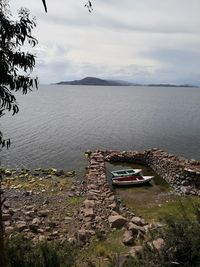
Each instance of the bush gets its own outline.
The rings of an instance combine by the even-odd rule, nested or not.
[[[189,267],[200,267],[200,227],[199,212],[199,208],[195,208],[194,212],[196,213],[196,219],[192,220],[188,217],[183,206],[182,207],[182,217],[179,219],[175,219],[172,217],[165,218],[164,222],[165,226],[162,230],[158,230],[152,234],[150,239],[150,243],[147,242],[142,252],[138,254],[137,258],[138,266],[159,267],[170,267],[174,266]],[[159,236],[165,240],[165,244],[159,251],[150,245],[151,241]]]
[[[70,244],[67,242],[61,245],[55,242],[43,242],[36,245],[33,244],[32,240],[24,236],[20,235],[17,235],[6,241],[6,255],[7,263],[6,267],[70,267],[75,265],[75,257],[77,249],[75,245]]]

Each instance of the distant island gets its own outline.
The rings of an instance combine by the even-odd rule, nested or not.
[[[85,85],[102,86],[135,86],[140,84],[137,84],[120,80],[107,80],[94,77],[87,77],[80,80],[68,81],[62,81],[55,84],[62,85]]]
[[[141,84],[129,82],[121,80],[110,80],[102,79],[94,77],[86,77],[84,78],[79,80],[67,81],[62,81],[55,84],[60,85],[82,85],[101,86],[141,86],[160,87],[199,87],[197,86],[186,84],[177,85],[175,84]]]

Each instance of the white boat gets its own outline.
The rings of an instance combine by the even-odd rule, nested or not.
[[[121,177],[135,175],[140,174],[138,173],[142,172],[142,169],[122,169],[124,170],[120,170],[112,171],[111,173],[115,179],[115,177]]]
[[[113,185],[119,185],[117,186],[125,185],[129,186],[136,185],[144,184],[149,182],[155,177],[153,176],[146,176],[134,175],[130,175],[132,176],[128,176],[116,177],[112,178],[112,181]]]

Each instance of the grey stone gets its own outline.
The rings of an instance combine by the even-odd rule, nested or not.
[[[127,221],[127,219],[120,215],[113,215],[115,216],[110,216],[109,215],[108,220],[110,224],[111,228],[122,228],[125,224]]]
[[[126,245],[132,245],[134,242],[134,238],[132,232],[133,231],[125,231],[123,237],[123,243]]]
[[[128,224],[128,230],[132,231],[133,233],[133,234],[137,235],[139,232],[144,233],[145,233],[145,228],[141,226],[139,226],[131,222]]]
[[[144,219],[139,218],[141,217],[135,217],[135,216],[131,219],[131,223],[132,222],[137,225],[140,226],[146,225],[145,224]]]
[[[165,244],[164,239],[160,238],[157,239],[152,242],[154,247],[158,250],[160,250],[164,245]]]
[[[28,228],[27,227],[27,226],[25,221],[21,221],[17,222],[15,226],[18,232],[19,231],[20,232]]]
[[[10,220],[11,217],[10,214],[2,214],[2,221],[6,221]]]
[[[95,205],[95,201],[94,200],[90,200],[86,199],[83,203],[84,204],[86,208],[93,208]]]
[[[50,211],[48,210],[42,210],[38,212],[38,216],[41,217],[47,217]]]
[[[141,246],[135,246],[131,248],[129,253],[130,253],[131,256],[134,257],[136,256],[138,252],[139,252],[144,248]]]

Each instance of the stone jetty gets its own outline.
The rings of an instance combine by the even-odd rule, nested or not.
[[[120,200],[118,200],[109,185],[106,175],[106,161],[111,162],[127,162],[140,164],[149,166],[169,183],[175,191],[182,194],[195,195],[200,196],[200,161],[190,160],[170,154],[162,150],[153,148],[142,152],[134,151],[125,151],[121,152],[117,151],[99,151],[93,152],[87,151],[88,158],[89,162],[88,173],[86,177],[86,194],[85,199],[76,216],[76,224],[73,225],[74,238],[78,241],[80,245],[85,245],[91,237],[98,232],[96,231],[109,232],[111,228],[118,229],[123,228],[124,232],[123,243],[127,245],[134,245],[136,240],[143,238],[145,234],[151,227],[142,218],[137,217],[126,208],[122,206]]]
[[[154,149],[145,150],[144,152],[132,151],[125,151],[121,152],[113,151],[104,151],[105,160],[112,162],[128,162],[141,164],[146,165],[150,167],[158,174],[168,182],[176,192],[185,194],[190,195],[195,195],[200,196],[200,161],[194,160],[189,160],[182,157],[177,156],[168,153],[162,150],[154,148]]]
[[[123,243],[127,245],[133,245],[137,239],[143,237],[149,226],[141,218],[136,216],[126,208],[122,206],[120,202],[116,197],[114,193],[111,189],[108,183],[106,175],[105,157],[101,151],[96,151],[98,152],[89,153],[89,164],[88,173],[86,179],[86,183],[87,191],[85,199],[76,216],[75,222],[72,226],[72,231],[73,237],[71,236],[68,240],[72,240],[76,239],[78,241],[79,245],[83,246],[89,241],[90,237],[95,235],[100,232],[104,235],[112,229],[119,229],[123,228],[124,232]]]

